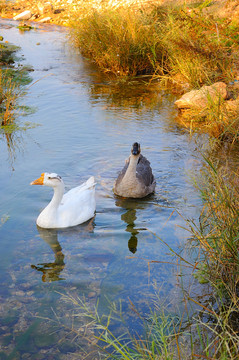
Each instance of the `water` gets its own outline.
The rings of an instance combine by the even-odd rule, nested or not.
[[[177,252],[184,248],[188,234],[178,226],[185,224],[179,214],[197,219],[200,209],[200,203],[197,193],[191,184],[189,175],[198,164],[196,144],[188,133],[178,127],[174,119],[176,115],[173,96],[159,90],[157,84],[146,85],[144,78],[121,85],[101,74],[95,67],[69,48],[67,44],[67,31],[57,27],[40,26],[29,32],[20,32],[16,27],[16,23],[8,20],[1,20],[0,34],[8,41],[20,46],[19,56],[23,58],[22,63],[33,66],[32,83],[21,103],[36,110],[26,117],[19,116],[19,124],[27,122],[37,127],[13,134],[13,145],[9,144],[5,135],[1,134],[0,192],[1,196],[0,215],[2,221],[0,229],[0,325],[0,358],[19,359],[78,359],[91,352],[91,346],[82,338],[72,341],[75,335],[62,325],[72,326],[72,315],[76,310],[73,303],[63,301],[62,294],[69,294],[74,297],[85,298],[88,305],[93,307],[99,300],[99,312],[107,312],[108,301],[122,301],[123,314],[131,331],[141,331],[136,314],[131,310],[129,298],[142,314],[146,314],[157,284],[162,298],[169,298],[173,306],[180,301],[176,274],[178,270],[168,248],[153,233],[157,235]],[[87,223],[74,228],[59,231],[38,229],[35,223],[38,214],[50,200],[52,195],[51,189],[37,186],[31,187],[29,183],[45,171],[58,173],[64,180],[67,189],[78,185],[92,175],[96,178],[97,209],[95,218]],[[112,188],[116,177],[130,153],[131,146],[134,141],[140,142],[143,155],[149,159],[157,182],[156,193],[142,200],[121,200],[113,195]],[[115,331],[120,333],[120,325],[115,324]],[[148,263],[153,260],[159,261],[155,263]]]

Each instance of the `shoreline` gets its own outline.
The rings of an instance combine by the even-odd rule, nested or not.
[[[0,17],[11,19],[25,11],[31,12],[32,16],[27,19],[17,20],[20,21],[31,21],[59,25],[69,27],[74,19],[79,18],[80,14],[83,16],[87,16],[94,10],[100,11],[106,9],[116,10],[118,8],[129,8],[129,9],[145,11],[149,8],[173,4],[175,7],[175,1],[169,0],[98,0],[53,0],[49,1],[45,0],[38,1],[36,0],[32,1],[17,0],[14,2],[5,2],[0,5]],[[231,1],[230,4],[226,1],[216,0],[210,6],[203,8],[202,11],[211,16],[216,17],[225,17],[230,22],[239,22],[239,5],[237,1]],[[186,1],[178,0],[176,5],[185,4],[185,2],[189,10],[195,1],[196,0],[190,0]]]

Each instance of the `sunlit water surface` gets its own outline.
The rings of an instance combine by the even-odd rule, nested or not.
[[[200,203],[197,193],[191,184],[189,175],[198,164],[196,144],[189,134],[178,127],[175,121],[174,97],[159,90],[158,84],[147,85],[143,79],[120,85],[108,80],[78,54],[69,49],[65,29],[43,26],[28,32],[20,32],[15,22],[1,20],[0,34],[4,39],[22,47],[18,53],[23,63],[33,67],[32,80],[26,95],[21,100],[21,104],[34,110],[27,116],[19,116],[19,124],[29,123],[37,127],[12,134],[12,142],[1,132],[0,194],[1,199],[0,210],[0,316],[0,358],[23,359],[83,359],[83,352],[89,355],[91,348],[88,342],[79,338],[73,342],[69,331],[63,328],[64,324],[71,327],[75,306],[72,302],[62,301],[62,293],[85,299],[91,307],[99,300],[99,312],[107,312],[108,302],[121,300],[123,315],[130,330],[141,332],[138,317],[131,309],[129,299],[142,314],[147,314],[156,283],[162,297],[173,303],[172,307],[180,302],[180,290],[178,284],[176,261],[170,254],[169,248],[161,242],[160,238],[176,251],[184,249],[188,234],[180,226],[184,225],[183,217],[198,218]],[[68,190],[84,181],[93,174],[97,182],[96,192],[97,206],[95,219],[78,227],[59,231],[38,230],[35,221],[39,213],[49,201],[52,195],[52,189],[28,185],[44,171],[55,172],[62,176]],[[131,144],[136,141],[140,142],[143,155],[149,159],[157,182],[156,193],[142,200],[122,200],[115,197],[112,191],[114,181],[130,152]],[[120,327],[115,324],[115,331],[120,333]],[[148,264],[152,259],[158,262]]]

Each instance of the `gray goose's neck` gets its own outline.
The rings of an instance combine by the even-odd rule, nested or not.
[[[124,179],[125,181],[128,178],[136,178],[136,170],[139,158],[140,155],[132,155],[132,154],[130,155],[129,164],[127,170],[125,174]]]

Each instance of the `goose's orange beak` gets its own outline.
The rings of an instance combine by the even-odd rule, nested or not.
[[[37,179],[31,182],[30,185],[43,185],[44,177],[44,173],[43,173],[40,175],[42,176]]]

